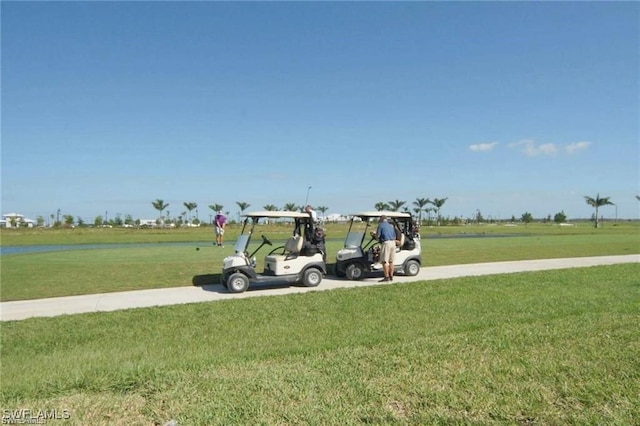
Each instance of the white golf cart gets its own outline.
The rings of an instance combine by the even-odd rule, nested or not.
[[[380,216],[385,215],[389,222],[397,229],[399,244],[396,249],[394,265],[394,272],[402,273],[409,276],[414,276],[419,273],[422,261],[421,254],[421,243],[420,236],[410,213],[386,211],[372,211],[353,214],[343,249],[339,250],[336,257],[335,272],[338,277],[345,277],[351,280],[360,280],[371,275],[380,275],[382,271],[382,266],[379,262],[380,247],[376,240],[370,234],[376,230]]]
[[[277,285],[301,283],[309,287],[314,287],[319,285],[326,273],[324,232],[321,228],[316,228],[309,214],[300,212],[282,211],[264,211],[244,214],[245,219],[241,233],[234,246],[235,254],[224,258],[221,282],[232,292],[237,293],[246,291],[250,284],[262,284]],[[283,246],[274,248],[264,259],[264,271],[261,275],[255,272],[256,262],[255,254],[265,245],[271,246],[272,242],[265,236],[261,235],[262,242],[250,255],[247,251],[253,235],[261,219],[275,222],[283,219],[294,226],[293,233]]]

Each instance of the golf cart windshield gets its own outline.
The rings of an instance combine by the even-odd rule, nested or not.
[[[241,253],[245,252],[247,247],[250,236],[250,234],[244,234],[239,236],[234,247],[234,249],[237,253]]]
[[[353,248],[360,247],[361,244],[363,240],[365,232],[363,231],[359,231],[355,230],[357,231],[350,231],[347,235],[345,242],[345,248]]]
[[[364,244],[364,240],[367,236],[367,232],[370,228],[368,218],[364,218],[356,216],[354,216],[351,221],[350,225],[345,241],[344,248],[353,248],[360,247]]]

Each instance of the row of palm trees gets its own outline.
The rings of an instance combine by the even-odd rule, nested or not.
[[[413,212],[417,214],[419,222],[422,223],[422,213],[436,212],[438,218],[440,218],[440,210],[448,198],[439,199],[435,198],[432,200],[428,198],[417,198],[413,203],[414,207]],[[406,201],[395,200],[387,202],[377,202],[374,207],[378,211],[398,211],[402,210],[408,213],[409,209],[406,205]],[[164,210],[170,205],[161,199],[156,199],[151,204],[159,212],[161,219],[164,217]],[[183,204],[187,211],[183,213],[187,221],[191,221],[191,214],[193,210],[197,209],[198,205],[196,202],[184,202]],[[285,211],[303,211],[305,206],[300,206],[295,203],[286,203],[281,209]],[[241,215],[251,206],[248,202],[236,201],[238,207]],[[214,212],[222,211],[225,206],[215,203],[208,206]],[[269,204],[262,207],[267,211],[276,211],[280,209],[274,204]],[[314,209],[324,215],[329,208],[325,206],[318,206]],[[435,208],[427,208],[428,204],[432,204]]]
[[[411,210],[418,216],[418,223],[422,223],[422,212],[429,214],[432,212],[436,212],[437,222],[439,226],[441,216],[440,212],[448,197],[443,198],[417,198],[411,204],[415,207]],[[611,197],[601,197],[598,193],[596,197],[584,196],[586,203],[595,208],[595,227],[600,227],[600,221],[598,212],[600,207],[608,205],[616,205],[611,201]],[[410,207],[407,203],[407,201],[396,200],[385,202],[377,202],[374,207],[378,211],[401,211],[409,212]],[[152,202],[152,206],[159,212],[162,219],[165,208],[169,207],[169,203],[165,203],[163,199],[157,199]],[[193,210],[197,209],[198,204],[194,202],[184,202],[183,204],[187,211],[182,214],[186,216],[188,211],[187,221],[191,221],[191,214]],[[290,211],[303,211],[305,206],[299,206],[294,203],[286,203],[281,210]],[[236,201],[238,207],[241,215],[251,206],[248,202]],[[215,203],[208,206],[213,212],[222,211],[225,206]],[[275,211],[280,209],[271,203],[262,207],[267,211]],[[325,206],[317,206],[315,209],[324,215],[329,208]],[[640,201],[640,196],[635,197]],[[430,205],[434,207],[427,207]]]
[[[448,198],[439,199],[435,198],[432,200],[428,198],[417,198],[413,203],[414,207],[413,212],[417,214],[419,222],[422,223],[422,212],[429,213],[433,211],[437,213],[438,219],[440,216],[440,210]],[[378,211],[398,211],[402,210],[408,213],[409,209],[406,205],[406,201],[395,200],[387,202],[377,202],[374,207]],[[151,204],[159,212],[161,219],[164,217],[164,210],[170,205],[161,199],[156,199]],[[187,221],[191,221],[191,214],[193,210],[197,209],[198,205],[196,202],[184,202],[183,204],[187,211],[183,213]],[[282,208],[283,211],[303,211],[305,206],[300,206],[295,203],[286,203]],[[238,207],[241,215],[252,205],[242,201],[235,201]],[[215,203],[208,206],[214,212],[222,211],[225,206]],[[262,207],[267,211],[276,211],[280,209],[274,204],[269,204]],[[318,206],[314,209],[324,215],[329,208],[325,206]],[[426,208],[428,204],[432,204],[435,208]]]
[[[156,199],[151,203],[154,209],[158,211],[160,215],[160,219],[163,220],[164,216],[164,211],[170,204],[161,199]],[[191,212],[197,208],[198,204],[194,202],[184,202],[183,205],[188,210],[181,214],[186,217],[187,222],[192,222]],[[281,209],[285,211],[303,211],[305,206],[299,206],[295,203],[287,203]],[[241,215],[251,206],[249,203],[241,201],[237,201],[235,202],[238,207]],[[222,204],[215,203],[209,205],[208,208],[215,212],[223,211],[224,207]],[[269,204],[262,207],[267,211],[276,211],[280,209],[273,204]],[[315,209],[324,215],[329,208],[325,206],[317,206]]]
[[[437,224],[440,225],[440,210],[448,198],[435,198],[432,200],[428,198],[417,198],[413,203],[413,212],[418,215],[418,223],[422,223],[422,211],[428,214],[433,211],[436,212],[437,220]],[[601,197],[598,193],[595,198],[588,196],[584,196],[586,203],[595,208],[595,226],[596,228],[600,226],[600,218],[598,212],[600,207],[608,205],[616,205],[609,199],[612,197]],[[404,212],[409,212],[409,208],[406,204],[406,201],[394,200],[387,203],[383,202],[376,203],[375,208],[379,211],[385,210],[398,211],[402,208]],[[429,204],[433,205],[433,208],[427,208]],[[636,199],[640,200],[640,196],[636,195]]]
[[[411,204],[414,206],[413,211],[418,217],[418,223],[422,223],[422,212],[429,214],[434,211],[436,214],[438,225],[440,224],[440,210],[449,197],[444,198],[434,198],[433,200],[428,198],[418,198]],[[379,202],[375,204],[376,211],[400,211],[409,212],[409,206],[406,205],[407,201],[402,201],[395,199],[397,200],[386,202]],[[435,207],[426,207],[430,204]]]

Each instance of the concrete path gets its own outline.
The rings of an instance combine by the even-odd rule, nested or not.
[[[114,293],[107,293],[10,302],[0,303],[0,321],[20,320],[32,317],[45,317],[92,312],[112,311],[125,309],[223,300],[262,296],[271,296],[346,288],[376,285],[390,285],[378,283],[379,278],[354,281],[343,279],[325,278],[317,288],[311,288],[295,286],[285,287],[252,287],[246,292],[238,294],[229,293],[222,285],[211,285],[144,290]],[[640,254],[633,255],[517,261],[431,267],[424,267],[416,277],[394,276],[394,283],[405,283],[415,281],[433,280],[469,276],[475,276],[582,267],[628,263],[640,263]]]

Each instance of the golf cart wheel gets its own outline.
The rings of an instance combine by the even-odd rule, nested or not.
[[[362,280],[364,277],[365,273],[364,268],[361,264],[357,263],[352,263],[347,266],[345,273],[346,277],[350,280]]]
[[[407,261],[403,269],[404,269],[405,274],[409,276],[415,276],[419,273],[420,269],[420,264],[415,260],[410,260],[408,261]]]
[[[235,293],[239,293],[243,292],[247,290],[249,286],[249,281],[248,277],[241,273],[233,273],[227,281],[227,287],[231,292]]]
[[[322,272],[315,268],[309,268],[304,272],[303,279],[303,284],[308,287],[315,287],[319,285],[322,280]]]

